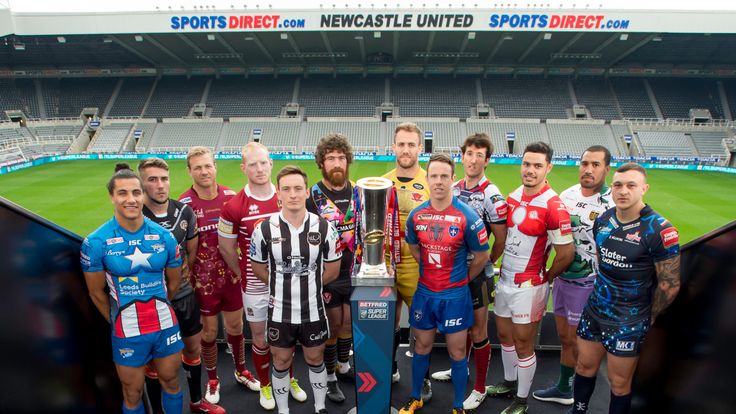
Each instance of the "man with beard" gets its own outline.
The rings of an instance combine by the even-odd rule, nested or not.
[[[405,229],[407,217],[413,209],[429,199],[429,192],[426,176],[426,171],[419,166],[418,157],[423,147],[421,141],[423,134],[420,128],[416,124],[409,122],[399,124],[395,129],[392,149],[396,157],[396,168],[382,176],[393,181],[398,204],[398,213],[399,219],[398,234],[390,234],[391,249],[387,249],[387,264],[394,264],[397,295],[393,356],[393,369],[392,382],[396,383],[401,379],[396,358],[397,349],[399,345],[400,335],[399,325],[402,301],[410,308],[417,287],[419,276],[419,268],[405,240]],[[426,402],[431,398],[432,393],[429,375],[424,380],[422,391],[422,400]],[[396,229],[392,229],[392,233],[397,233]]]
[[[275,188],[271,182],[272,163],[268,150],[262,143],[250,142],[243,147],[241,154],[242,158],[241,169],[248,179],[248,183],[236,196],[225,204],[218,222],[218,246],[223,258],[232,272],[241,277],[245,315],[250,327],[252,339],[252,356],[255,369],[261,386],[259,402],[264,409],[271,410],[276,407],[269,375],[270,357],[269,348],[265,335],[269,299],[268,292],[269,287],[254,275],[248,255],[253,230],[260,222],[279,212],[279,206]],[[307,397],[292,374],[290,378],[290,395],[299,402],[306,401]]]
[[[552,290],[552,296],[556,327],[561,342],[560,367],[560,375],[557,384],[546,389],[534,391],[532,396],[538,400],[568,405],[573,404],[572,383],[577,357],[576,331],[583,309],[592,290],[597,270],[597,260],[592,229],[596,218],[609,209],[611,202],[611,192],[605,181],[610,169],[611,154],[606,147],[595,145],[585,150],[582,155],[579,167],[579,183],[562,192],[560,197],[567,207],[571,218],[572,231],[576,252],[574,260],[568,269],[555,280]]]
[[[534,339],[546,308],[550,281],[567,269],[574,258],[575,253],[569,215],[565,206],[547,182],[546,178],[552,167],[552,150],[546,143],[536,142],[528,145],[524,150],[521,168],[522,185],[508,196],[507,234],[499,284],[496,289],[494,304],[497,331],[502,347],[502,361],[504,369],[504,382],[488,387],[487,394],[494,397],[511,396],[516,389],[515,398],[511,405],[503,410],[501,414],[522,414],[528,410],[527,398],[536,369],[536,356],[534,352]],[[545,268],[551,245],[555,248],[556,255],[550,269]]]
[[[340,236],[340,249],[342,256],[339,277],[323,287],[323,296],[330,328],[330,334],[325,347],[324,358],[328,381],[327,397],[333,402],[342,403],[346,398],[339,387],[335,373],[337,366],[338,373],[350,377],[349,355],[352,339],[350,306],[351,278],[355,253],[355,201],[353,191],[353,185],[349,180],[349,167],[353,159],[352,149],[346,137],[342,134],[332,133],[322,138],[315,151],[316,163],[322,173],[322,180],[313,185],[310,191],[310,197],[307,201],[307,210],[322,217],[334,225]]]
[[[182,366],[186,373],[190,398],[190,410],[195,413],[225,413],[224,409],[202,398],[201,379],[201,336],[202,324],[200,320],[200,310],[192,287],[189,281],[189,270],[197,254],[198,237],[196,217],[191,208],[178,201],[169,198],[170,191],[169,166],[163,159],[152,157],[139,162],[138,169],[143,185],[144,199],[143,214],[152,221],[162,226],[173,234],[178,244],[182,256],[185,260],[182,270],[181,282],[171,302],[178,321],[184,345],[182,356]],[[146,389],[152,409],[155,413],[163,413],[160,399],[161,389],[156,370],[152,363],[146,365]]]

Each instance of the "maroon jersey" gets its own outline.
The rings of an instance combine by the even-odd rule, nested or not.
[[[199,197],[193,187],[186,191],[179,197],[179,201],[190,206],[194,211],[196,216],[199,235],[197,256],[192,268],[193,286],[205,294],[211,294],[215,291],[240,283],[240,278],[231,271],[222,257],[218,249],[218,239],[217,226],[222,209],[225,203],[234,197],[236,193],[222,185],[218,185],[218,196],[211,200],[205,200]]]
[[[223,207],[218,226],[218,235],[227,238],[237,238],[239,250],[239,264],[242,276],[242,289],[248,294],[256,295],[261,294],[265,295],[269,294],[269,288],[253,274],[248,254],[253,231],[257,224],[274,214],[279,212],[279,206],[275,188],[272,184],[270,195],[263,198],[256,197],[251,193],[248,184],[240,192]]]

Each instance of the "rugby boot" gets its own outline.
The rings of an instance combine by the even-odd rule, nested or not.
[[[215,380],[209,380],[207,384],[204,397],[209,403],[214,404],[218,403],[220,399],[220,383],[219,378]]]
[[[428,403],[432,398],[433,394],[432,389],[431,382],[430,380],[425,378],[423,382],[421,393],[421,399],[424,403]]]
[[[262,408],[269,411],[275,409],[276,404],[275,403],[275,399],[273,398],[272,387],[269,383],[269,385],[260,387],[260,391],[259,402]]]
[[[438,371],[431,374],[431,378],[434,380],[442,382],[446,382],[451,381],[451,369],[449,369],[442,371]]]
[[[244,370],[241,374],[235,371],[234,375],[237,382],[241,384],[246,386],[250,390],[256,392],[260,392],[261,388],[260,386],[260,382],[253,377],[249,370]]]
[[[531,395],[536,399],[542,401],[553,402],[564,405],[572,405],[574,401],[572,391],[566,392],[560,391],[556,385],[554,385],[546,389],[534,391]]]
[[[419,410],[423,407],[423,403],[421,399],[417,400],[413,398],[412,398],[407,401],[404,406],[400,409],[399,414],[412,414]]]
[[[486,394],[473,389],[470,395],[466,399],[463,403],[463,409],[468,410],[473,410],[477,409],[480,405],[486,398]]]
[[[189,403],[190,407],[190,411],[193,413],[202,413],[223,414],[227,413],[225,409],[215,404],[210,403],[205,398],[196,403],[192,402]]]
[[[492,385],[486,387],[486,395],[494,398],[505,397],[509,398],[515,396],[517,383],[516,381],[505,381]]]
[[[298,402],[304,402],[308,399],[306,392],[299,386],[297,378],[291,378],[290,383],[290,394],[292,398]]]
[[[345,401],[345,397],[339,386],[338,381],[327,381],[327,397],[333,402],[337,403],[341,403]]]
[[[524,398],[515,397],[512,403],[500,413],[502,414],[525,414],[528,409],[528,404],[526,399]]]

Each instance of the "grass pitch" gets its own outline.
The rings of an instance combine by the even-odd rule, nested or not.
[[[105,185],[114,170],[115,161],[68,161],[48,164],[0,176],[0,195],[84,237],[113,215]],[[736,176],[710,172],[649,170],[650,191],[644,198],[653,208],[674,223],[681,235],[681,242],[689,241],[707,232],[736,219]],[[519,165],[490,165],[487,171],[488,175],[506,195],[520,185]],[[245,178],[240,170],[238,161],[218,161],[218,182],[237,190],[245,184]],[[381,175],[393,168],[393,163],[357,161],[351,166],[350,175],[354,181],[361,177]],[[176,199],[191,183],[184,161],[170,161],[171,173],[171,195]],[[549,177],[550,184],[559,193],[578,181],[577,168],[555,166]],[[273,176],[285,164],[297,164],[306,170],[312,183],[322,178],[313,161],[275,161]],[[138,161],[131,161],[134,168]],[[457,174],[462,175],[461,166]]]

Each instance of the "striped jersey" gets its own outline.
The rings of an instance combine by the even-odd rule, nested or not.
[[[324,263],[338,261],[342,257],[338,233],[334,226],[323,218],[307,211],[302,224],[295,228],[283,218],[282,213],[272,215],[268,220],[264,220],[254,229],[249,250],[249,256],[252,261],[269,265],[269,298],[268,321],[297,324],[322,320],[326,318],[322,296],[322,279]]]
[[[404,177],[398,177],[395,168],[382,176],[389,179],[393,182],[398,202],[399,216],[399,224],[401,240],[400,259],[396,270],[400,273],[408,271],[416,275],[416,263],[405,240],[405,231],[407,219],[411,211],[429,199],[429,187],[426,180],[426,170],[420,168],[414,178]],[[386,253],[386,263],[390,265],[391,261],[390,255],[391,253],[387,248]]]
[[[218,226],[218,235],[227,238],[237,238],[239,250],[239,263],[242,279],[242,290],[251,295],[263,295],[268,294],[268,286],[256,277],[253,273],[248,255],[252,236],[255,226],[272,215],[279,212],[279,206],[275,188],[271,183],[271,195],[262,198],[254,196],[247,185],[232,199],[225,204],[220,215]]]
[[[177,325],[176,316],[167,298],[167,290],[164,269],[180,267],[182,262],[177,242],[171,233],[146,217],[142,226],[134,233],[129,232],[118,224],[117,219],[113,217],[88,236],[84,241],[81,248],[81,267],[84,272],[97,272],[104,271],[110,298],[110,319],[114,337],[127,338],[157,332]]]

